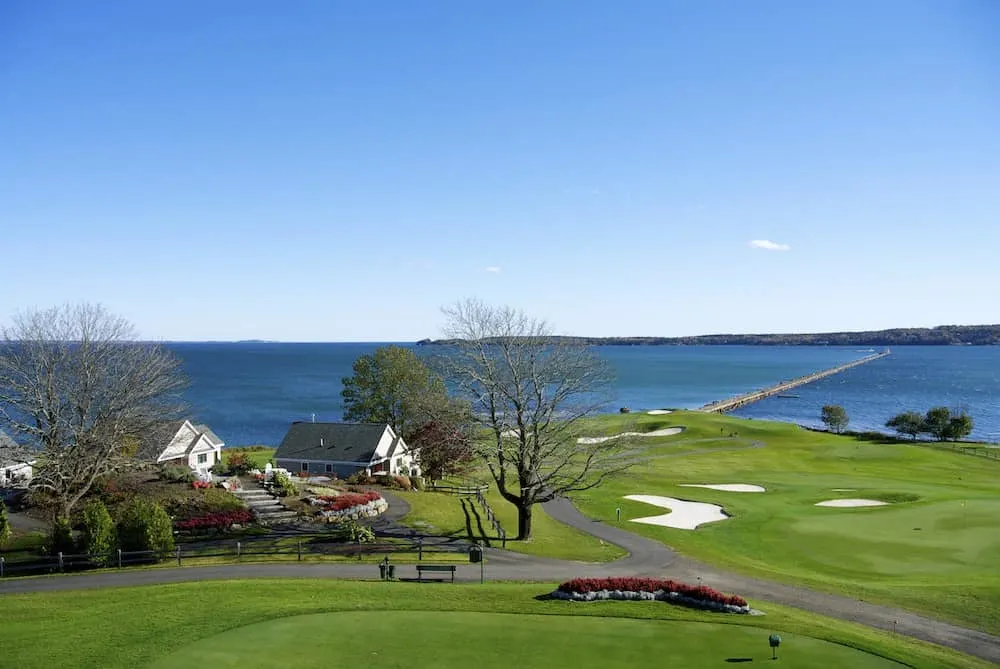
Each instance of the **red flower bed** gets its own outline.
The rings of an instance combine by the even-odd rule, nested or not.
[[[675,592],[682,596],[698,600],[740,607],[748,606],[746,600],[739,596],[725,594],[707,586],[694,586],[670,580],[640,577],[620,577],[616,578],[579,578],[561,584],[558,589],[564,592],[581,594],[606,590],[615,591],[654,592],[658,591]]]
[[[382,498],[377,491],[367,491],[358,493],[345,493],[336,497],[328,496],[322,496],[315,498],[326,503],[323,508],[326,511],[339,511],[367,504]]]
[[[177,529],[184,530],[219,529],[227,529],[234,524],[244,524],[254,521],[254,515],[252,511],[244,509],[212,513],[182,521],[178,521],[174,524]]]
[[[195,489],[208,489],[213,487],[213,484],[210,482],[197,480],[199,481],[193,481],[192,486]]]

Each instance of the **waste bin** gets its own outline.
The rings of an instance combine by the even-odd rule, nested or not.
[[[387,565],[383,563],[379,563],[380,576],[381,580],[386,580],[387,574]]]
[[[475,545],[470,547],[469,552],[469,559],[470,563],[478,563],[482,562],[483,556],[483,550],[479,545]]]
[[[387,573],[387,580],[395,580],[395,571],[396,565],[390,564],[386,566],[388,570]]]

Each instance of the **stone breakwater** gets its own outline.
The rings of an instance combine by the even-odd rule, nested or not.
[[[639,591],[604,590],[581,593],[566,592],[562,590],[557,590],[550,594],[552,598],[561,600],[586,602],[604,600],[649,601],[662,601],[681,604],[695,608],[735,614],[750,614],[752,609],[748,606],[742,607],[687,597],[676,592],[669,592],[661,590],[655,592]]]

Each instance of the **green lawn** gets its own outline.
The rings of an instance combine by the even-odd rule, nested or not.
[[[351,657],[351,666],[365,668],[392,668],[410,665],[416,657],[431,660],[434,667],[442,669],[506,669],[513,666],[525,669],[559,667],[640,667],[654,659],[657,666],[682,666],[694,669],[717,667],[728,658],[764,659],[770,655],[763,635],[757,629],[733,625],[694,622],[583,618],[570,616],[485,613],[369,611],[329,613],[289,617],[243,627],[194,643],[152,664],[152,669],[179,669],[206,664],[217,668],[263,667],[328,668],[331,657]],[[787,634],[783,638],[782,663],[794,667],[824,669],[831,667],[874,668],[903,668],[900,663],[825,641]],[[311,638],[310,644],[287,644],[288,639]],[[385,630],[393,630],[390,643],[385,643]]]
[[[1000,462],[912,444],[880,444],[805,430],[792,425],[681,411],[665,417],[640,416],[638,425],[684,424],[688,429],[679,436],[643,440],[649,460],[599,488],[573,496],[579,508],[589,516],[613,523],[618,506],[627,529],[664,542],[685,554],[744,573],[900,605],[995,633],[1000,631]],[[662,509],[622,498],[631,494],[652,494],[722,505],[731,518],[690,531],[626,522],[631,518],[663,514]],[[868,508],[825,508],[813,506],[821,500],[848,497],[872,498],[895,502],[889,506]],[[737,493],[678,487],[682,483],[749,483],[767,487],[767,493]],[[594,419],[597,433],[614,431],[618,415]],[[748,448],[752,439],[764,442],[764,448]],[[834,488],[855,489],[835,493]]]
[[[474,540],[487,539],[491,546],[498,547],[502,545],[486,519],[484,512],[473,498],[464,498],[441,492],[408,492],[392,491],[410,503],[411,511],[401,522],[430,533],[445,536],[458,536]],[[508,538],[506,549],[539,556],[589,562],[602,562],[616,559],[625,555],[624,550],[552,520],[539,506],[533,511],[534,537],[529,541],[516,541]],[[503,500],[492,486],[486,497],[500,523],[510,537],[516,536],[517,520],[517,508]]]
[[[453,585],[355,582],[296,579],[279,580],[253,579],[5,596],[2,630],[3,665],[27,669],[221,666],[246,667],[311,667],[348,665],[357,668],[412,666],[462,667],[723,666],[727,659],[771,660],[766,636],[774,631],[783,637],[779,662],[790,667],[891,667],[896,661],[920,669],[943,668],[981,669],[990,665],[950,650],[855,625],[766,604],[766,616],[741,616],[701,612],[657,602],[604,602],[585,604],[535,599],[554,587],[540,584]]]
[[[239,447],[225,448],[222,453],[223,461],[227,463],[230,457],[237,453],[244,453],[248,455],[258,468],[263,470],[268,462],[272,459],[276,450],[275,448],[263,446],[248,446],[246,447]]]

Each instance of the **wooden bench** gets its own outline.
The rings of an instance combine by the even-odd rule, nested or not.
[[[456,565],[417,564],[416,567],[418,575],[418,581],[424,581],[424,572],[451,572],[451,582],[454,582],[456,569]],[[445,580],[443,576],[442,578],[434,580]]]

